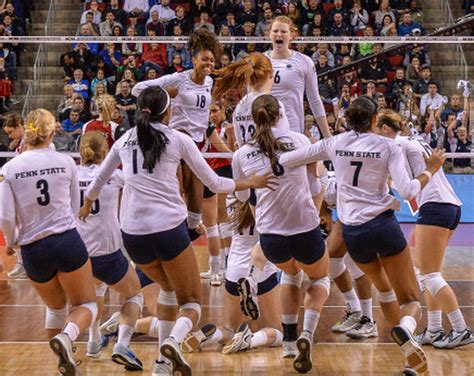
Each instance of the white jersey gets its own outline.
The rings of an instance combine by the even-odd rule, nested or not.
[[[256,129],[252,114],[252,106],[255,99],[264,94],[265,93],[251,92],[244,96],[237,105],[233,113],[233,122],[235,137],[238,147],[240,147],[250,140],[253,136]],[[284,106],[282,102],[278,101],[280,108],[281,117],[278,123],[277,128],[284,130],[289,130],[289,125]]]
[[[125,184],[122,198],[121,213],[121,228],[126,233],[134,235],[144,235],[173,229],[182,223],[187,217],[187,207],[180,193],[177,171],[183,159],[198,178],[212,191],[218,193],[226,193],[235,191],[235,184],[233,180],[217,176],[208,165],[192,139],[184,133],[171,129],[162,123],[153,123],[150,125],[162,132],[169,139],[165,149],[152,171],[143,169],[143,155],[138,144],[136,128],[130,129],[114,144],[87,191],[87,197],[93,200],[97,199],[102,188],[109,180],[119,164],[123,164],[123,172]]]
[[[429,202],[442,203],[447,203],[460,206],[462,203],[455,193],[451,185],[447,179],[444,171],[441,169],[435,173],[430,181],[416,198],[417,206],[420,207],[425,203]],[[409,175],[414,178],[420,175],[426,168],[426,164],[422,155],[430,156],[432,152],[431,148],[425,141],[411,137],[397,136],[395,140],[399,143],[406,158],[406,165]]]
[[[318,142],[299,150],[283,154],[280,158],[280,164],[287,167],[291,167],[314,162],[318,160],[332,160],[336,174],[337,188],[337,205],[338,215],[342,223],[349,225],[361,225],[390,209],[395,210],[399,203],[389,192],[387,180],[390,173],[397,189],[403,198],[410,199],[416,196],[420,192],[421,186],[418,179],[411,180],[405,168],[405,163],[401,148],[394,140],[371,133],[358,133],[351,131]]]
[[[121,170],[117,170],[103,188],[98,198],[93,202],[90,215],[86,221],[77,221],[77,228],[87,248],[90,257],[95,257],[110,254],[120,249],[122,245],[121,240],[120,226],[118,218],[118,211],[119,193],[124,184]],[[80,205],[82,206],[84,202],[84,198],[88,187],[98,172],[99,166],[95,165],[88,166],[77,166],[80,191]]]
[[[4,177],[2,193],[2,226],[8,246],[13,246],[15,242],[15,226],[19,227],[17,243],[21,245],[29,244],[53,234],[59,234],[76,227],[75,217],[79,210],[79,187],[75,163],[73,159],[63,154],[53,151],[48,148],[27,150],[4,165],[2,170]]]
[[[172,99],[171,104],[172,112],[169,126],[174,129],[184,130],[197,142],[203,142],[209,123],[209,107],[211,103],[211,94],[213,83],[212,77],[206,76],[204,84],[200,85],[191,80],[192,69],[187,71],[179,72],[163,76],[157,79],[140,82],[135,85],[131,93],[137,97],[143,90],[149,87],[159,86],[165,89],[168,87],[176,88],[178,92],[175,98]]]
[[[311,196],[306,166],[285,168],[284,174],[278,177],[278,187],[274,190],[266,188],[256,190],[257,201],[256,216],[257,230],[262,234],[274,234],[289,236],[310,231],[318,226],[319,218]],[[260,152],[258,144],[248,143],[234,153],[232,165],[234,179],[241,179],[245,177],[249,177],[254,173],[262,175],[272,172],[270,160]],[[298,149],[311,143],[305,136],[291,131],[272,128],[274,136],[291,148]],[[248,192],[236,192],[237,197],[242,201],[248,198]]]
[[[292,51],[292,56],[286,59],[275,59],[271,58],[271,50],[266,53],[271,61],[274,75],[271,94],[283,102],[286,112],[291,130],[300,133],[304,133],[304,112],[303,99],[305,92],[308,99],[309,104],[315,118],[326,115],[323,104],[319,93],[317,76],[314,63],[311,58],[297,51]]]
[[[325,201],[328,207],[328,208],[335,209],[337,204],[337,182],[335,177],[329,177],[328,180],[324,197],[324,201]]]

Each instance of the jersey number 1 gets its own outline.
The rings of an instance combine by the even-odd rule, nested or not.
[[[100,211],[100,206],[99,199],[96,199],[93,203],[91,207],[91,214],[95,215],[99,213]],[[85,191],[81,190],[80,193],[80,206],[82,207],[84,204]]]
[[[363,162],[359,161],[351,161],[350,164],[351,166],[355,166],[356,168],[354,173],[352,185],[356,187],[358,186],[358,181],[361,168],[362,168]]]

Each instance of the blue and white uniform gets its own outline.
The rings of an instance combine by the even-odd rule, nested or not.
[[[58,272],[70,272],[79,268],[87,262],[88,256],[86,248],[76,229],[76,215],[79,211],[79,186],[75,162],[72,158],[56,152],[48,148],[27,150],[16,157],[3,166],[4,179],[2,193],[2,227],[8,248],[16,244],[20,245],[26,272],[33,281],[41,283],[51,280]],[[19,234],[15,237],[15,227]]]

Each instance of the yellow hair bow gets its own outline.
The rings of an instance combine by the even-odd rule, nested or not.
[[[28,123],[26,128],[28,132],[29,131],[37,133],[39,129],[39,127],[37,126],[35,127],[33,122],[29,122],[31,123]]]

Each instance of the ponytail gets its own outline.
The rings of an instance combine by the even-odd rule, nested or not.
[[[81,159],[81,164],[83,165],[100,164],[105,157],[108,151],[108,145],[103,133],[98,131],[87,132],[81,136],[80,140],[80,144],[79,151]]]
[[[143,164],[143,168],[151,173],[165,150],[169,140],[163,132],[153,127],[150,123],[159,122],[166,116],[170,103],[170,98],[167,92],[160,87],[149,87],[142,92],[139,96],[137,102],[139,108],[136,115],[137,136],[139,146],[144,158]]]
[[[239,233],[242,233],[244,229],[249,228],[255,225],[255,219],[250,206],[249,202],[241,202],[236,199],[228,205],[232,210],[229,217],[230,223],[233,229]]]

